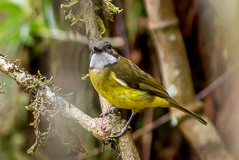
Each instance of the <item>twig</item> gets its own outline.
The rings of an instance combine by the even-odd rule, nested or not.
[[[148,124],[144,127],[140,129],[139,129],[132,133],[133,140],[134,138],[135,140],[141,136],[153,130],[159,126],[167,122],[170,118],[170,114],[168,114],[170,113],[166,114],[154,121]]]
[[[233,67],[224,73],[215,80],[205,88],[196,95],[196,99],[200,100],[201,99],[202,99],[212,92],[213,91],[227,79],[238,67],[238,65],[237,65]]]

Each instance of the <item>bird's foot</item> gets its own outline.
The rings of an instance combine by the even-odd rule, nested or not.
[[[116,132],[112,133],[114,134],[109,137],[111,138],[118,138],[125,134],[127,131],[132,131],[132,127],[130,126],[127,126],[123,127],[120,131]]]
[[[105,116],[111,113],[117,113],[115,114],[120,115],[120,112],[116,111],[120,108],[113,106],[115,107],[112,107],[105,111],[100,114],[100,118],[101,117]]]

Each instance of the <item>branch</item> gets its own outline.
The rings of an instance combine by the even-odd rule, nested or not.
[[[98,27],[98,25],[96,21],[96,16],[94,12],[94,6],[91,0],[81,0],[80,3],[84,6],[83,9],[83,17],[85,21],[85,24],[86,34],[88,37],[89,42],[89,46],[90,48],[91,44],[100,39]],[[140,159],[139,156],[137,149],[133,140],[130,132],[128,132],[118,139],[119,142],[117,146],[117,151],[118,149],[119,154],[123,160],[126,159],[136,160]],[[118,119],[114,118],[113,117],[114,123],[111,125],[114,126],[112,132],[118,131],[122,128],[125,123],[124,120],[122,123],[122,119]],[[99,95],[101,104],[101,108],[103,112],[113,106],[111,104],[105,99]]]
[[[34,93],[38,92],[40,96],[41,94],[45,100],[51,104],[55,108],[62,113],[62,115],[71,119],[82,126],[85,129],[91,133],[98,139],[101,141],[106,143],[110,134],[111,134],[112,126],[107,117],[99,118],[93,118],[87,115],[75,106],[71,104],[66,100],[63,97],[59,96],[55,93],[46,85],[41,81],[34,76],[28,73],[2,55],[0,55],[0,71],[8,75],[12,78],[20,85],[27,89],[28,88],[32,88],[32,82],[34,82],[39,85],[37,85],[34,90]]]
[[[237,65],[235,66],[234,66],[221,75],[211,83],[205,88],[196,95],[196,99],[199,100],[204,98],[205,97],[217,88],[230,76],[237,70],[239,66]]]

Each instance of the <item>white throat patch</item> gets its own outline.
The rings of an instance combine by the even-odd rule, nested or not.
[[[107,53],[108,52],[104,52],[100,54],[93,54],[90,61],[90,68],[101,69],[102,69],[107,65],[112,64],[119,61],[120,57],[117,58],[112,55]]]

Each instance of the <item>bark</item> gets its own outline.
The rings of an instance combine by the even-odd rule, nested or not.
[[[88,37],[89,41],[89,46],[96,41],[98,41],[100,38],[98,30],[98,26],[96,22],[96,18],[94,12],[93,4],[91,0],[82,0],[81,3],[81,5],[85,5],[84,6],[85,11],[83,11],[83,17],[86,21],[85,22],[86,33]],[[118,146],[118,150],[120,155],[123,160],[129,159],[134,160],[140,159],[139,156],[137,149],[133,140],[131,136],[131,133],[127,132],[126,134],[118,139],[119,143]],[[113,106],[109,102],[99,95],[100,97],[102,111],[104,111],[108,109]],[[117,121],[116,121],[112,124],[113,126],[113,130],[111,131],[118,131],[122,128],[124,124],[122,126],[122,121],[121,119]]]
[[[86,33],[88,36],[89,42],[89,46],[96,41],[98,41],[100,38],[98,30],[98,26],[96,22],[96,18],[94,12],[93,4],[91,0],[82,0],[80,4],[86,6],[84,7],[85,11],[83,11],[83,16],[86,21],[85,22]],[[118,150],[120,155],[122,159],[139,159],[139,155],[137,149],[131,136],[131,133],[127,132],[125,135],[119,138]],[[103,112],[113,106],[111,104],[105,99],[99,95],[100,96],[101,108]],[[120,130],[123,126],[122,124],[122,120],[120,118],[120,120],[113,123],[113,132],[116,131]]]
[[[31,75],[22,69],[2,55],[0,55],[0,71],[1,71],[6,74],[12,78],[20,85],[25,88],[29,87],[31,84],[31,82],[37,82],[38,84],[38,88],[37,86],[36,92],[40,92],[41,95],[49,102],[55,107],[65,116],[80,124],[81,126],[90,132],[98,139],[102,141],[105,141],[107,136],[104,132],[104,131],[108,130],[108,137],[111,132],[112,127],[110,127],[109,123],[107,119],[107,118],[93,118],[87,115],[76,107],[68,102],[63,98],[54,93],[51,89],[42,82],[32,75]]]
[[[190,110],[195,110],[195,105],[199,106],[195,99],[195,95],[194,90],[192,83],[191,75],[185,48],[182,37],[180,31],[178,27],[178,20],[176,16],[175,17],[173,2],[172,0],[145,0],[145,2],[149,19],[149,27],[158,55],[160,63],[162,72],[163,81],[170,95],[174,97],[181,105],[186,106],[191,106]],[[192,118],[184,117],[184,114],[178,113],[181,111],[171,110],[173,114],[180,119],[179,127],[184,135],[192,145],[202,159],[208,160],[221,159],[233,159],[229,153],[227,152],[221,139],[212,123],[203,115],[202,117],[208,122],[208,126],[204,126]],[[176,116],[180,114],[180,117]]]

